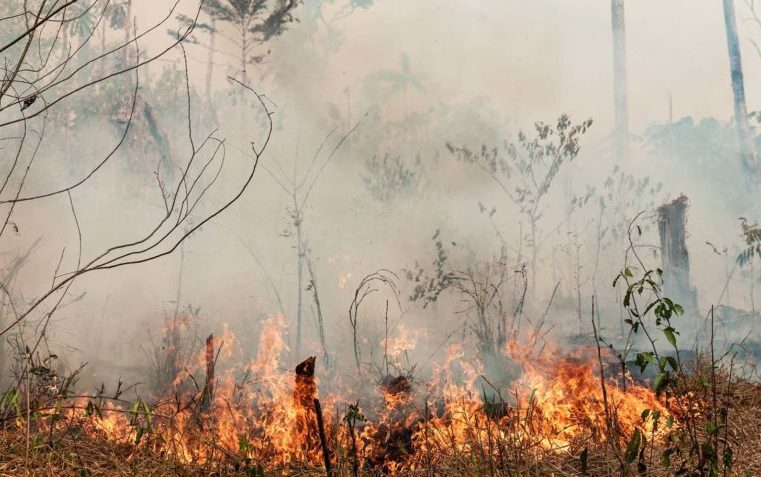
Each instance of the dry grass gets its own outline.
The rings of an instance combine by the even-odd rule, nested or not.
[[[219,453],[221,460],[201,465],[182,464],[170,457],[142,446],[120,443],[82,431],[76,424],[68,424],[51,436],[44,432],[32,434],[28,440],[23,430],[8,428],[0,432],[0,476],[34,475],[45,476],[208,476],[219,475],[260,477],[266,475],[312,476],[324,475],[324,470],[295,463],[288,469],[262,471],[231,455],[226,458]],[[398,475],[433,476],[565,476],[578,475],[601,476],[638,475],[635,463],[623,471],[611,447],[592,437],[585,441],[574,443],[573,449],[563,452],[543,450],[537,446],[519,446],[514,441],[496,439],[492,442],[473,442],[468,451],[442,446],[416,462],[412,470],[401,471]],[[728,433],[722,432],[722,447],[725,437],[733,452],[733,465],[723,476],[761,476],[761,384],[738,380],[727,389],[724,376],[717,378],[722,392],[719,397],[721,404],[728,409]],[[648,449],[646,476],[672,476],[680,458],[674,459],[671,469],[663,468],[660,456],[663,446],[657,445]],[[704,402],[712,396],[703,370],[698,366],[692,369],[688,392]],[[351,477],[352,473],[346,449],[334,449],[335,477]],[[700,414],[692,421],[701,439],[706,439],[705,428],[709,416]],[[365,469],[359,471],[362,476],[383,475],[381,469]],[[583,474],[580,456],[583,449],[587,450],[587,472]],[[690,445],[686,442],[680,445],[685,457],[689,455]]]
[[[178,464],[155,453],[135,448],[131,445],[114,443],[106,439],[95,439],[71,429],[66,432],[54,435],[51,443],[48,435],[35,435],[31,437],[27,455],[27,441],[24,433],[17,431],[0,431],[0,448],[4,449],[0,455],[0,476],[17,476],[21,475],[50,476],[157,476],[173,475],[184,476],[209,475],[196,469]]]

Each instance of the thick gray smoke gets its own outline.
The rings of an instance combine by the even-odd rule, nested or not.
[[[728,342],[760,339],[749,324],[760,301],[757,264],[735,265],[745,244],[739,219],[761,220],[757,189],[748,185],[737,154],[726,40],[721,2],[643,0],[626,4],[631,155],[624,161],[613,156],[613,81],[610,6],[607,2],[520,1],[442,2],[314,0],[299,6],[283,34],[254,47],[263,58],[241,71],[235,25],[219,23],[213,54],[209,53],[210,34],[200,27],[186,44],[193,138],[197,145],[210,133],[225,140],[225,166],[199,211],[211,210],[235,190],[251,163],[251,140],[259,147],[267,121],[254,97],[228,77],[245,81],[261,93],[274,113],[274,131],[249,190],[229,209],[203,226],[171,254],[152,262],[84,275],[69,289],[49,328],[49,345],[70,368],[86,360],[92,381],[141,380],[148,376],[168,319],[182,312],[200,338],[230,328],[253,356],[264,317],[283,312],[292,350],[295,346],[299,296],[303,323],[302,356],[323,354],[317,322],[322,317],[328,353],[339,370],[354,367],[350,305],[362,278],[382,268],[394,273],[400,301],[382,284],[358,310],[358,327],[365,362],[382,366],[386,333],[395,346],[394,365],[430,370],[452,341],[479,340],[478,313],[461,289],[432,286],[417,295],[415,287],[452,272],[499,278],[498,264],[504,265],[502,314],[529,329],[544,321],[542,338],[555,346],[590,332],[592,297],[596,297],[602,336],[614,343],[625,336],[620,293],[610,286],[625,264],[628,224],[641,212],[636,250],[649,268],[661,267],[655,208],[683,194],[689,198],[686,245],[699,309],[685,318],[684,347],[692,347],[711,305],[722,305],[728,325],[718,334]],[[79,233],[66,195],[16,208],[12,220],[18,232],[1,236],[5,263],[33,248],[13,284],[16,298],[28,302],[48,288],[64,250],[59,272],[75,267],[80,231],[84,258],[119,240],[140,238],[165,208],[155,172],[168,180],[180,171],[171,161],[189,157],[187,106],[182,49],[176,49],[140,70],[140,89],[153,117],[138,120],[146,145],[131,136],[100,172],[74,193]],[[579,156],[561,166],[542,202],[533,245],[527,216],[487,171],[457,155],[458,147],[480,153],[482,145],[505,153],[505,141],[516,144],[521,130],[533,137],[535,120],[554,125],[564,112],[576,125],[591,117],[593,124],[580,138]],[[124,124],[77,97],[53,121],[70,121],[67,129],[51,127],[25,189],[33,193],[71,184],[118,144]],[[754,43],[761,35],[749,9],[737,2],[749,111],[761,110],[761,59]],[[183,23],[172,16],[171,24],[141,40],[142,56],[165,49]],[[168,13],[170,2],[132,2],[138,31]],[[23,331],[32,337],[43,312],[31,316]],[[108,25],[104,43],[117,42],[124,33]],[[196,4],[183,0],[178,10],[192,18]],[[10,165],[9,149],[0,149],[3,171]],[[12,313],[6,304],[3,319],[7,324]]]

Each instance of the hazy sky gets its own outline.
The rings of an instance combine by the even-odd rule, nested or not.
[[[551,118],[561,111],[592,117],[600,124],[612,123],[612,58],[609,0],[442,0],[438,1],[378,0],[375,5],[332,23],[342,36],[342,45],[329,57],[333,91],[323,92],[339,101],[346,85],[357,86],[363,77],[374,70],[398,67],[400,55],[405,52],[411,59],[412,69],[422,75],[427,88],[425,98],[410,97],[410,104],[434,104],[440,101],[465,101],[475,96],[486,96],[508,115],[525,120]],[[626,2],[626,16],[631,126],[636,133],[650,123],[668,119],[668,94],[673,96],[674,115],[713,116],[727,119],[733,115],[722,4],[715,0],[638,0]],[[744,59],[749,110],[757,109],[760,96],[753,84],[761,78],[761,59],[751,41],[761,38],[761,26],[753,22],[746,0],[737,0],[736,6]],[[156,14],[172,5],[166,0],[137,8]],[[327,18],[336,6],[325,7]],[[220,63],[235,61],[219,58]]]
[[[357,14],[345,21],[345,48],[334,56],[334,65],[356,78],[374,67],[396,66],[400,52],[408,52],[414,66],[425,75],[433,98],[466,98],[476,95],[488,95],[496,105],[516,115],[534,118],[552,117],[560,110],[595,118],[599,123],[609,124],[612,118],[612,64],[610,2],[601,0],[427,1],[381,0],[369,11]],[[638,131],[652,121],[668,119],[668,94],[673,94],[674,116],[684,115],[730,117],[732,113],[727,53],[721,2],[705,0],[638,0],[626,2],[627,42],[632,130]],[[738,4],[750,110],[758,103],[754,80],[758,80],[761,61],[749,41],[761,28],[742,20],[751,16],[741,0]]]

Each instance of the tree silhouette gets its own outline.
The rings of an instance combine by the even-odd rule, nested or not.
[[[403,98],[404,116],[406,121],[408,114],[408,92],[410,88],[422,93],[425,89],[422,81],[423,77],[421,74],[412,71],[409,56],[404,52],[400,58],[400,65],[399,70],[381,70],[367,76],[364,81],[366,93],[371,97],[382,96],[388,97],[401,93]]]
[[[257,49],[260,45],[281,34],[285,29],[286,25],[294,20],[292,13],[300,2],[296,0],[277,0],[273,2],[266,0],[207,0],[204,8],[214,21],[231,25],[237,30],[237,38],[227,38],[239,49],[239,67],[244,82],[246,81],[248,65],[261,61],[269,52],[262,52]]]

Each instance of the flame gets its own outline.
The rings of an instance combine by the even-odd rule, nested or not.
[[[588,359],[564,357],[546,362],[524,364],[525,372],[520,383],[530,396],[524,406],[526,411],[531,411],[536,434],[544,437],[543,445],[550,448],[561,448],[570,446],[574,441],[589,435],[602,442],[607,440],[610,426],[615,426],[622,431],[622,438],[627,438],[635,429],[639,429],[649,436],[660,437],[663,431],[655,432],[654,421],[642,417],[652,413],[665,417],[669,415],[669,411],[652,390],[633,382],[628,375],[618,379],[606,379],[604,395],[601,378],[594,362]],[[606,401],[608,410],[606,415]]]
[[[399,324],[396,329],[393,336],[388,337],[388,339],[382,339],[381,342],[385,349],[390,360],[397,361],[404,355],[411,352],[415,349],[419,334],[416,330],[412,330],[403,324]]]
[[[344,289],[346,285],[351,278],[353,273],[349,272],[344,272],[346,273],[340,273],[338,279],[337,285],[339,289]]]
[[[84,431],[155,449],[184,463],[206,463],[229,459],[250,461],[270,469],[301,463],[317,467],[323,464],[314,400],[321,400],[326,433],[331,449],[353,449],[359,466],[378,469],[392,475],[406,473],[454,453],[475,453],[493,456],[508,444],[552,452],[564,452],[589,439],[605,443],[613,427],[623,441],[637,428],[657,440],[665,432],[642,414],[669,416],[669,408],[648,388],[625,376],[601,378],[595,356],[583,350],[571,356],[556,352],[543,359],[527,359],[516,342],[509,344],[502,359],[505,367],[512,363],[521,374],[505,389],[484,379],[485,367],[460,344],[449,344],[445,361],[434,367],[432,376],[424,384],[407,375],[387,375],[377,381],[374,391],[346,388],[336,379],[329,379],[331,394],[322,393],[314,371],[316,361],[312,357],[295,367],[284,364],[291,353],[286,342],[286,320],[277,314],[264,322],[256,356],[244,366],[225,366],[240,359],[241,345],[226,325],[216,344],[214,359],[218,361],[213,394],[206,400],[207,387],[192,377],[202,375],[208,363],[207,350],[200,352],[173,381],[173,395],[148,404],[124,406],[108,401],[97,409],[97,420],[83,412],[94,399],[81,398],[67,417],[86,420]],[[415,346],[417,332],[402,327],[387,344],[391,358]],[[348,403],[357,403],[362,417],[346,418]]]

